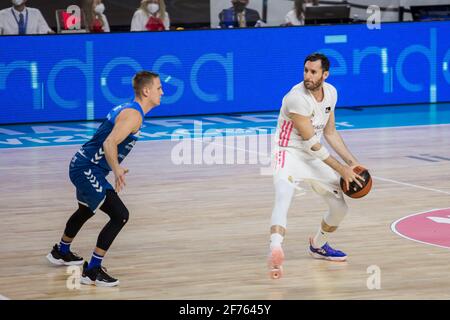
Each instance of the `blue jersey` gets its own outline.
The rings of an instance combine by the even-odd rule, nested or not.
[[[117,117],[122,110],[127,109],[134,109],[140,112],[143,121],[145,115],[139,103],[135,102],[130,102],[118,106],[112,109],[105,120],[97,130],[93,137],[81,147],[77,153],[83,157],[75,157],[81,160],[83,160],[77,163],[82,166],[95,165],[108,172],[112,170],[107,162],[103,148],[103,144],[106,139],[113,129]],[[127,156],[134,146],[140,135],[140,129],[137,133],[128,135],[118,146],[118,162],[121,163],[126,156]]]

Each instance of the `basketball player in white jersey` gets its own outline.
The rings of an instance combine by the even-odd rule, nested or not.
[[[359,180],[364,181],[359,175],[353,172],[353,168],[360,165],[356,159],[350,152],[336,129],[334,111],[337,99],[336,89],[331,85],[325,82],[329,75],[329,59],[324,55],[317,52],[306,57],[304,64],[304,81],[294,86],[284,97],[278,120],[273,157],[274,170],[275,202],[272,214],[271,223],[270,251],[268,260],[270,276],[275,279],[281,277],[283,272],[282,267],[284,256],[282,245],[286,230],[287,214],[296,188],[301,181],[310,185],[315,192],[327,203],[329,210],[324,215],[317,233],[314,237],[310,238],[309,253],[315,258],[336,261],[346,261],[347,255],[341,251],[332,249],[327,242],[329,235],[336,230],[346,214],[348,209],[339,184],[340,176],[348,184],[353,181],[362,186]],[[321,142],[322,134],[331,148],[344,160],[345,165],[331,155],[325,146]]]

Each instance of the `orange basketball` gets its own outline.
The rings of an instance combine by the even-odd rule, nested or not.
[[[346,186],[343,178],[341,178],[340,183],[341,188],[346,195],[350,197],[355,199],[363,197],[369,193],[372,187],[372,179],[369,173],[365,168],[359,166],[354,168],[354,172],[364,178],[364,181],[359,180],[362,185],[362,188],[354,181],[349,184],[349,190],[346,190]]]

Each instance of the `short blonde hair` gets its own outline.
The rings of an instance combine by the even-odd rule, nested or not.
[[[158,78],[160,77],[157,73],[143,70],[144,71],[137,72],[134,76],[132,82],[133,87],[134,91],[136,97],[140,98],[141,96],[141,92],[144,87],[148,85],[152,85],[153,83],[153,79]]]

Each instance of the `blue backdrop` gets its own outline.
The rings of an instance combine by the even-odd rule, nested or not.
[[[364,25],[190,31],[180,32],[66,35],[40,36],[0,36],[0,123],[6,123],[96,119],[103,118],[112,107],[132,98],[131,78],[136,71],[146,69],[160,73],[165,93],[162,105],[151,112],[152,116],[162,116],[278,110],[283,95],[295,84],[302,80],[303,62],[306,55],[314,51],[321,51],[329,56],[332,64],[330,82],[339,90],[338,106],[357,106],[450,101],[450,22],[383,24],[380,30],[370,30]]]

